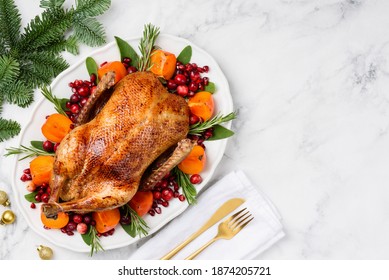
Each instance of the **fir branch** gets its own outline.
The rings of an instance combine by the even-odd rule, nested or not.
[[[27,107],[33,102],[34,98],[33,92],[33,88],[24,84],[23,81],[19,80],[18,81],[11,83],[5,84],[5,88],[1,88],[1,93],[5,101],[11,104],[15,104],[19,106],[20,107],[25,108]]]
[[[78,16],[86,18],[89,17],[93,17],[98,16],[102,14],[107,10],[109,9],[111,2],[111,0],[78,0],[77,2],[77,6],[75,10],[75,15]]]
[[[3,85],[11,82],[15,81],[17,77],[19,74],[19,63],[13,58],[6,55],[2,55],[1,57],[0,55],[0,89],[4,88]]]
[[[78,42],[76,37],[72,35],[73,36],[70,36],[66,39],[62,38],[57,41],[52,43],[53,44],[46,45],[37,49],[38,53],[42,52],[55,53],[59,53],[63,51],[66,51],[74,55],[80,54],[79,53],[79,49]]]
[[[61,8],[65,0],[41,0],[40,3],[40,7],[46,9],[52,9]]]
[[[190,181],[188,175],[183,172],[177,167],[175,167],[172,171],[175,176],[176,176],[178,185],[182,188],[184,194],[187,200],[189,205],[192,205],[197,203],[196,197],[197,195],[197,191],[193,185]]]
[[[73,21],[74,32],[74,36],[81,42],[92,47],[95,46],[101,45],[105,43],[105,33],[102,24],[98,22],[95,18],[81,18],[75,17]]]
[[[2,43],[6,45],[6,48],[11,48],[17,46],[20,35],[21,21],[21,17],[17,8],[13,0],[0,0],[0,36],[2,39]]]
[[[18,160],[22,160],[26,158],[40,156],[40,155],[47,156],[52,156],[55,154],[51,153],[50,153],[32,146],[28,147],[21,145],[21,146],[17,148],[13,147],[9,148],[6,148],[7,153],[3,155],[6,156],[17,155],[22,154],[25,156],[23,157]]]
[[[31,52],[45,46],[46,45],[54,43],[63,37],[64,35],[72,25],[72,13],[66,12],[62,9],[52,9],[46,10],[42,13],[40,17],[36,16],[27,26],[25,29],[25,33],[22,35],[19,47],[20,50],[26,52]]]
[[[208,129],[211,128],[216,125],[232,120],[236,118],[236,114],[237,113],[233,112],[225,116],[218,114],[214,117],[204,122],[200,122],[190,126],[190,129],[188,134],[197,135],[199,136]]]
[[[7,120],[0,117],[0,142],[7,140],[15,136],[20,133],[20,128],[21,130],[20,124],[15,121],[11,120]]]
[[[141,71],[147,71],[150,67],[150,61],[151,53],[154,47],[157,36],[158,38],[159,32],[159,28],[154,26],[151,24],[147,24],[144,28],[143,36],[140,41],[139,48],[139,49],[141,53],[141,57],[138,62],[138,70]]]
[[[41,90],[42,95],[49,101],[54,104],[55,108],[56,111],[61,114],[67,117],[67,115],[63,109],[61,100],[54,96],[50,88],[48,88],[44,86]]]

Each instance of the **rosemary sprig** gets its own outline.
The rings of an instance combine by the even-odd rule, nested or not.
[[[67,117],[68,117],[62,107],[62,103],[64,102],[64,99],[60,99],[53,95],[51,89],[45,86],[41,88],[41,92],[44,97],[49,101],[54,104],[55,108],[56,111],[61,114]]]
[[[90,254],[91,258],[95,252],[96,253],[99,251],[104,251],[104,249],[101,244],[100,241],[96,228],[94,226],[90,225],[89,228],[89,230],[87,234],[90,238],[90,244],[89,244],[91,248]]]
[[[121,224],[124,230],[132,237],[134,237],[138,235],[141,239],[142,236],[147,236],[149,228],[146,222],[139,216],[135,210],[131,208],[128,204],[124,204],[126,205],[122,206],[122,211],[124,211],[124,216],[130,218],[130,224]]]
[[[211,128],[216,125],[232,120],[236,118],[236,114],[237,113],[233,112],[225,116],[218,114],[214,117],[204,122],[200,122],[190,126],[189,134],[196,135],[200,136],[200,135],[208,129]]]
[[[141,71],[145,71],[149,70],[150,66],[150,61],[151,53],[154,47],[155,42],[160,32],[159,33],[159,28],[151,24],[146,24],[148,25],[145,25],[142,39],[140,40],[139,49],[141,53],[141,57],[138,62],[138,70]]]
[[[54,154],[55,153],[50,153],[40,149],[36,148],[32,146],[28,147],[22,145],[18,148],[13,147],[9,148],[6,148],[7,153],[3,155],[6,156],[21,154],[26,154],[25,156],[19,159],[19,161],[20,161],[29,157],[33,157],[42,155],[45,156],[53,156]]]
[[[184,194],[187,200],[189,205],[192,205],[197,203],[196,196],[197,196],[197,192],[195,188],[191,182],[187,174],[183,173],[178,167],[175,167],[172,171],[173,173],[176,177],[178,185],[182,188]]]

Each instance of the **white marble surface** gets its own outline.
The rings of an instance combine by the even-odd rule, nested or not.
[[[150,22],[160,27],[163,32],[186,38],[208,51],[218,62],[228,79],[239,118],[232,125],[237,134],[229,142],[224,159],[215,173],[215,180],[233,170],[242,169],[271,199],[282,213],[286,234],[285,238],[261,255],[257,259],[389,259],[389,253],[389,174],[388,170],[389,162],[389,0],[256,0],[234,1],[228,0],[156,1],[113,0],[111,9],[101,17],[111,42],[114,35],[121,37],[139,36],[144,24]],[[52,245],[31,231],[20,216],[15,225],[0,228],[0,259],[38,259],[35,249],[38,244],[46,244],[55,250],[55,259],[89,259],[88,254],[75,253]],[[40,11],[37,1],[17,1],[25,23]],[[94,259],[126,259],[135,248],[132,246],[97,254]],[[10,159],[1,157],[1,178],[8,184],[2,187],[12,196],[10,184]],[[30,111],[7,106],[3,115],[25,122]],[[1,150],[16,143],[14,139],[0,145]],[[80,56],[86,55],[92,49],[82,46]],[[70,64],[79,58],[65,55]]]

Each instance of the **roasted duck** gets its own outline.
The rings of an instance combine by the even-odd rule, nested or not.
[[[97,89],[81,112],[73,130],[62,140],[57,150],[54,165],[54,169],[50,184],[52,190],[49,202],[42,205],[42,211],[48,217],[55,217],[58,212],[89,212],[115,208],[123,205],[130,200],[140,187],[149,189],[190,152],[192,145],[191,141],[186,138],[189,128],[189,109],[184,98],[168,92],[155,75],[150,72],[139,72],[127,75],[114,88],[110,90],[114,82],[114,72],[108,72],[98,85]],[[158,166],[152,166],[153,162],[158,162]],[[161,160],[161,155],[166,160]]]

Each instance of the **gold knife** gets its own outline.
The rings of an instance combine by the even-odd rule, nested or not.
[[[175,255],[183,248],[192,241],[205,231],[211,227],[230,213],[236,209],[242,204],[246,201],[245,200],[241,198],[233,198],[224,203],[211,217],[199,230],[190,236],[183,242],[167,254],[160,259],[163,260],[169,260]]]

